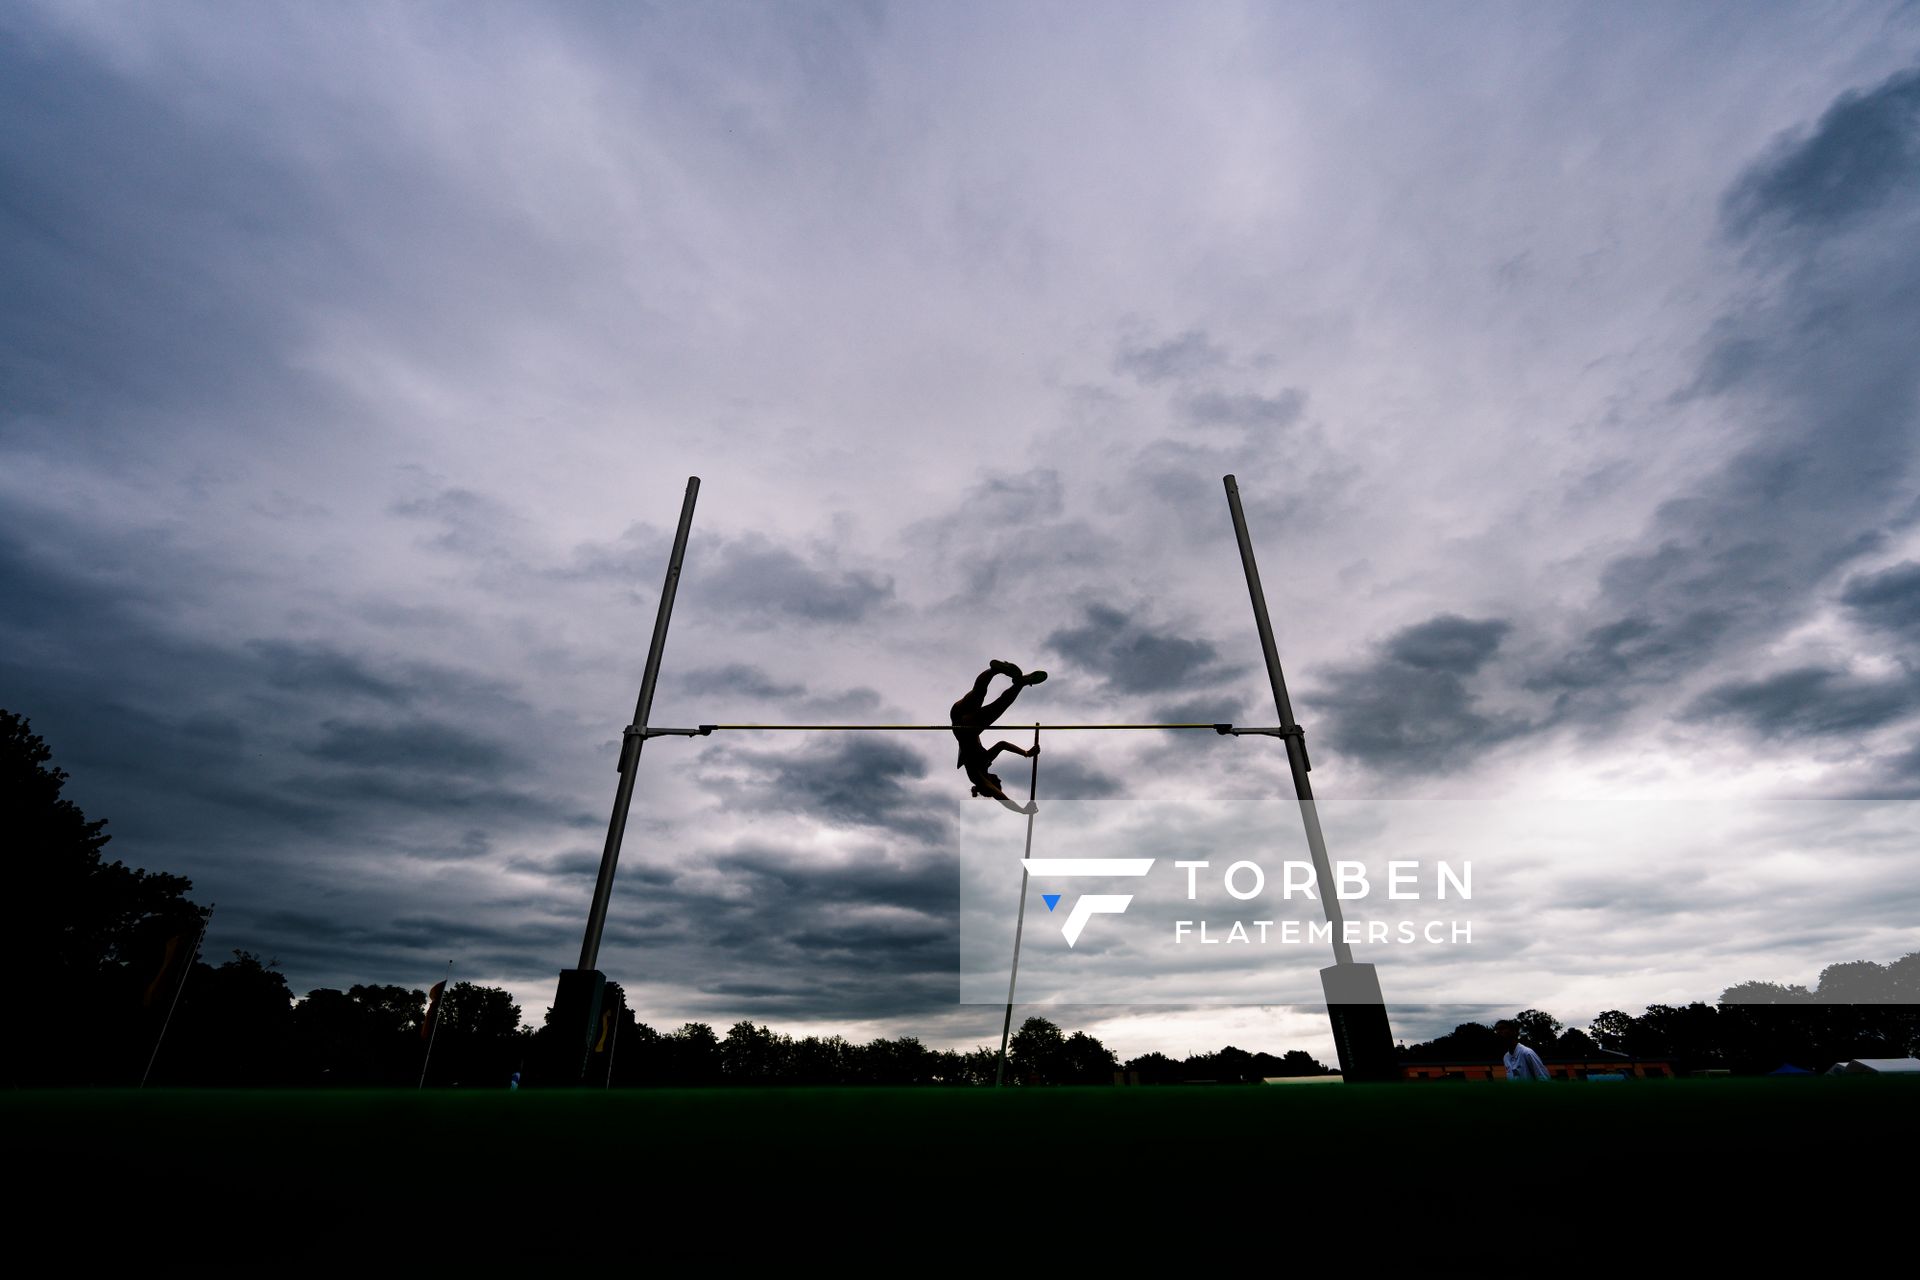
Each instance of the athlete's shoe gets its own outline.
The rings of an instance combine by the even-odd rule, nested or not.
[[[1020,668],[1014,664],[1000,659],[994,659],[990,661],[988,670],[1005,675],[1013,679],[1018,680],[1022,678],[1022,673]]]
[[[1024,683],[1031,685],[1039,684],[1047,680],[1049,674],[1044,670],[1036,670],[1031,672],[1026,673],[1024,677]]]

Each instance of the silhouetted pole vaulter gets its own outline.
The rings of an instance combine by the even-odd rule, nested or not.
[[[1037,812],[1037,759],[1039,752],[1040,725],[1035,724],[1032,748],[1027,754],[1030,761],[1029,801],[1026,807],[1027,821],[1020,892],[1008,993],[1003,1025],[1002,1041],[996,1069],[996,1087],[1002,1087],[1004,1081],[1024,920],[1024,908],[1028,895],[1029,873],[1026,866],[1032,852],[1034,816]]]
[[[689,477],[632,722],[625,730],[618,766],[619,780],[577,968],[561,972],[553,1016],[561,1038],[556,1083],[579,1084],[598,1023],[605,978],[596,968],[614,877],[624,836],[641,749],[649,733],[648,722],[700,484],[699,477]]]
[[[1304,730],[1294,720],[1277,652],[1277,648],[1235,477],[1227,474],[1223,479],[1280,725],[1269,732],[1284,741],[1325,916],[1332,930],[1335,964],[1320,972],[1343,1078],[1354,1081],[1390,1080],[1400,1076],[1393,1042],[1375,965],[1354,962],[1349,944],[1344,939],[1344,922],[1309,780],[1310,765],[1304,743]],[[1221,732],[1257,732],[1226,727]]]
[[[1003,740],[991,748],[982,747],[981,730],[994,724],[1026,687],[1044,682],[1048,673],[1040,669],[1027,674],[1014,664],[995,659],[977,677],[971,689],[950,707],[950,728],[960,747],[956,767],[965,769],[972,784],[972,796],[995,799],[1014,812],[1031,815],[1034,811],[1032,800],[1023,808],[1007,796],[1000,778],[989,771],[993,761],[1003,750],[1030,757],[1038,753],[1038,743],[1029,751]],[[1005,675],[1012,685],[990,704],[984,700],[987,691],[996,675]]]

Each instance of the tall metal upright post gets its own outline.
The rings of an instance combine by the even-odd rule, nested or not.
[[[688,480],[632,722],[625,730],[618,766],[619,779],[577,968],[561,972],[553,1016],[562,1037],[557,1052],[554,1084],[578,1085],[598,1022],[606,978],[596,969],[614,877],[624,837],[641,750],[645,740],[671,614],[682,569],[700,483],[698,476]]]
[[[1355,1081],[1390,1080],[1399,1076],[1391,1030],[1374,965],[1353,962],[1351,947],[1344,939],[1344,921],[1309,779],[1310,763],[1304,743],[1304,730],[1294,719],[1277,652],[1277,647],[1235,476],[1228,474],[1223,479],[1255,619],[1303,822],[1324,914],[1332,930],[1335,964],[1320,972],[1343,1078]]]

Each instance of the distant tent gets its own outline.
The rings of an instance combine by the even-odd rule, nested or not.
[[[1787,1063],[1766,1074],[1773,1076],[1810,1076],[1816,1073],[1792,1064]]]
[[[1920,1058],[1906,1057],[1902,1058],[1875,1058],[1853,1059],[1838,1063],[1829,1068],[1826,1075],[1851,1075],[1920,1073]]]

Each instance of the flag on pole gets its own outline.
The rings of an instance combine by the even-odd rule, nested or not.
[[[609,1009],[602,1012],[600,1022],[599,1035],[593,1050],[596,1054],[605,1052],[608,1046],[614,1020],[614,1011]]]
[[[444,979],[432,987],[429,993],[429,1004],[420,1032],[420,1037],[424,1042],[430,1039],[446,984]]]
[[[165,942],[160,967],[144,990],[142,1007],[151,1007],[171,989],[182,967],[192,961],[200,928],[196,926],[169,937]]]

